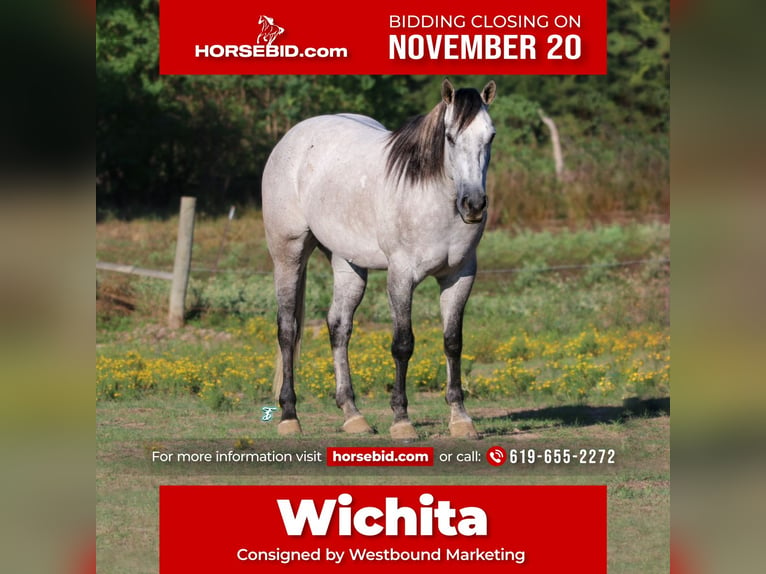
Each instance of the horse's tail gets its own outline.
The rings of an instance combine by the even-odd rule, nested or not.
[[[303,326],[305,314],[305,298],[306,288],[307,266],[304,266],[297,285],[296,302],[296,338],[293,356],[293,369],[296,370],[299,364]],[[275,370],[273,382],[273,391],[276,403],[278,403],[280,394],[284,379],[283,364],[281,349],[278,346],[275,362]]]

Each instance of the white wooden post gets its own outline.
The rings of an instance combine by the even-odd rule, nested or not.
[[[188,283],[192,252],[196,198],[192,197],[181,197],[179,224],[171,289],[170,293],[168,323],[170,328],[176,329],[184,326],[184,306]]]
[[[562,151],[559,134],[558,130],[555,123],[552,118],[546,116],[542,110],[538,108],[538,114],[542,121],[548,128],[551,134],[552,151],[554,160],[555,172],[557,180],[561,181],[564,175],[564,164]]]

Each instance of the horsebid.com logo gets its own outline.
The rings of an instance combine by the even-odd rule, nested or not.
[[[346,58],[348,54],[348,49],[344,47],[306,47],[302,49],[298,45],[288,44],[275,44],[276,40],[286,32],[285,28],[277,24],[273,18],[266,15],[260,15],[258,22],[260,30],[256,37],[255,44],[195,44],[195,58]]]
[[[273,18],[263,15],[261,15],[258,23],[262,25],[261,32],[258,36],[257,41],[260,44],[263,39],[269,47],[275,39],[285,31],[283,28],[275,24]]]

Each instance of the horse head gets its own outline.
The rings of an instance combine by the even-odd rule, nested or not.
[[[456,91],[448,79],[444,79],[442,86],[442,100],[446,107],[444,118],[445,138],[444,167],[445,175],[454,182],[456,194],[456,209],[465,223],[479,223],[484,220],[488,203],[486,191],[486,178],[491,152],[491,145],[496,131],[488,112],[488,107],[496,96],[496,84],[491,80],[480,93],[472,89],[461,89]]]

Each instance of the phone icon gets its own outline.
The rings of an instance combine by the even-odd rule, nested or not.
[[[487,461],[490,465],[497,466],[501,466],[505,461],[507,456],[505,451],[502,447],[498,446],[493,446],[488,449],[486,453],[486,457]]]

